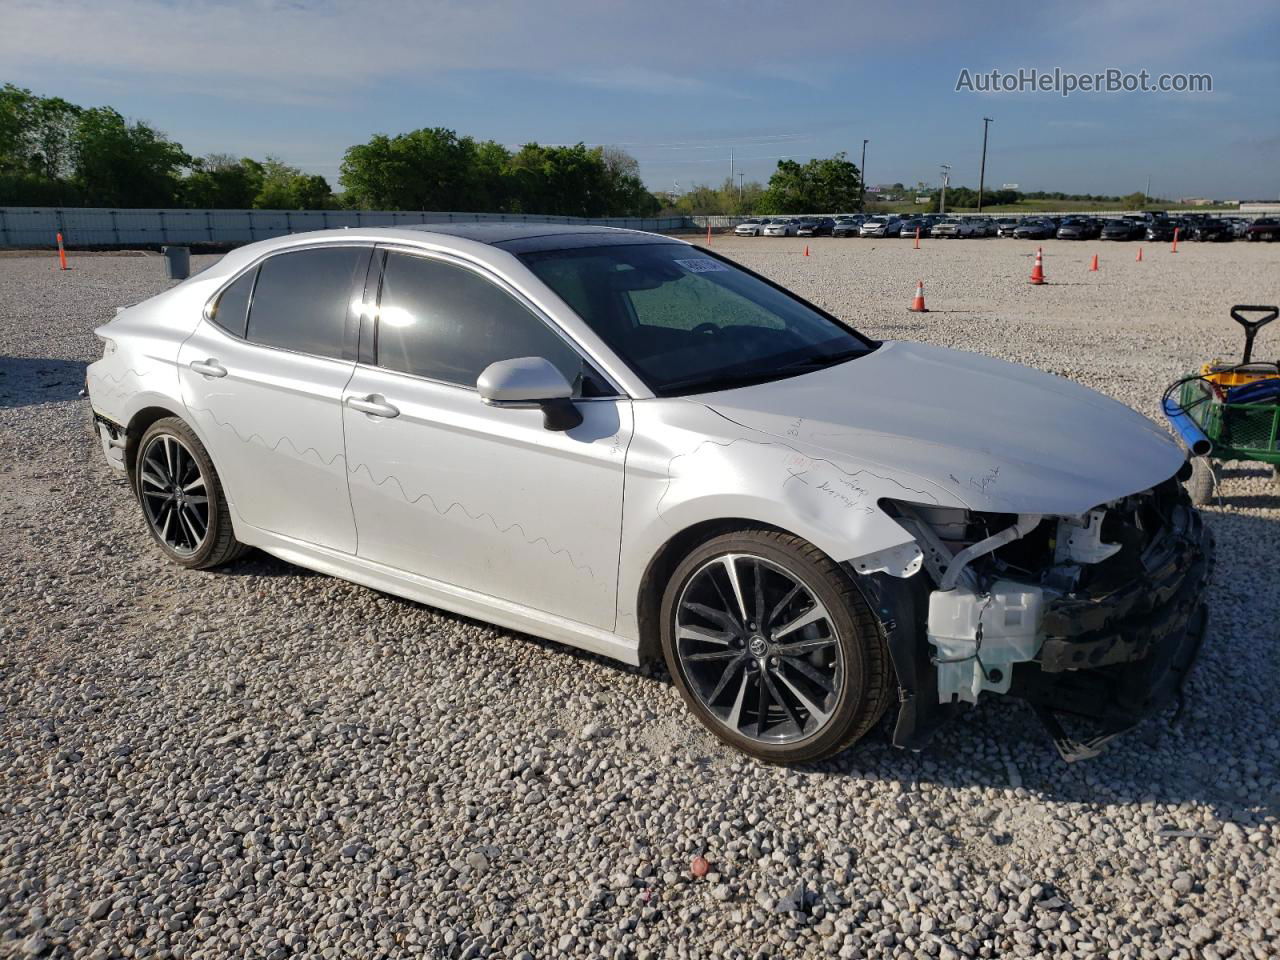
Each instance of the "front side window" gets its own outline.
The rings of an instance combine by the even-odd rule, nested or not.
[[[570,306],[659,396],[701,392],[796,375],[859,356],[874,348],[872,344],[822,312],[760,278],[684,244],[660,243],[595,247],[526,253],[520,259]]]
[[[578,396],[604,396],[612,393],[605,382],[562,337],[507,291],[468,268],[424,257],[394,252],[387,254],[378,313],[377,364],[383,368],[472,388],[485,368],[496,361],[525,357],[542,357],[552,363],[574,387]]]
[[[366,247],[323,247],[275,255],[262,262],[248,317],[247,338],[256,343],[324,357],[343,359],[349,325],[359,320],[351,304],[362,288],[371,250]]]

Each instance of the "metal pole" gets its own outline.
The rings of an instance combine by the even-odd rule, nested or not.
[[[945,213],[945,206],[946,190],[949,183],[949,172],[950,168],[948,164],[941,164],[941,188],[940,205],[939,214]]]
[[[861,163],[860,174],[860,188],[859,213],[865,213],[865,189],[866,185],[865,166],[866,147],[869,140],[863,138],[862,145]]]
[[[978,213],[982,212],[983,193],[985,173],[985,161],[987,149],[988,133],[988,128],[992,118],[983,117],[984,129],[982,155],[980,170],[980,182],[977,209]]]

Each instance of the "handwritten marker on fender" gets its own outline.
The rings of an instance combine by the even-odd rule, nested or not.
[[[918,280],[916,292],[909,310],[912,312],[928,312],[925,303],[923,289],[923,280]]]
[[[56,236],[58,252],[61,270],[65,270],[69,269],[65,252],[62,233],[58,232]]]
[[[1042,260],[1042,248],[1037,248],[1035,260],[1032,272],[1030,278],[1030,283],[1034,285],[1040,285],[1046,283]]]

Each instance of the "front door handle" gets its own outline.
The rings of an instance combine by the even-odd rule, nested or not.
[[[214,358],[210,358],[204,361],[194,361],[190,363],[190,369],[203,376],[211,378],[219,378],[227,376],[228,370],[224,367]]]
[[[371,416],[387,418],[393,418],[398,416],[400,412],[398,408],[387,402],[381,394],[371,394],[365,397],[347,397],[346,404],[353,409]]]

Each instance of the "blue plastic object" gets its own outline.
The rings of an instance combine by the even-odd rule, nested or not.
[[[1263,403],[1273,400],[1280,401],[1280,378],[1271,378],[1259,380],[1230,389],[1228,393],[1228,402],[1232,404],[1257,403]]]
[[[1212,443],[1200,427],[1178,404],[1172,397],[1166,397],[1163,402],[1163,412],[1173,428],[1193,456],[1206,456],[1212,451]]]

